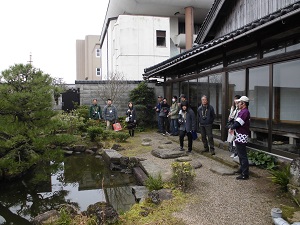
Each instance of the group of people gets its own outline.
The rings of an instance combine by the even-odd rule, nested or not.
[[[93,99],[92,102],[92,106],[91,104],[89,112],[89,116],[91,119],[98,120],[103,119],[106,123],[106,129],[109,130],[113,129],[113,124],[115,124],[118,120],[118,114],[117,109],[112,103],[112,99],[107,99],[107,103],[103,109],[102,113],[101,107],[98,103],[97,99]],[[134,136],[134,130],[136,126],[137,115],[136,114],[136,110],[132,102],[129,102],[127,111],[125,113],[126,117],[127,127],[130,136]]]
[[[197,129],[195,112],[191,108],[186,96],[183,93],[180,97],[180,102],[177,101],[177,96],[173,96],[171,106],[168,104],[167,99],[160,96],[158,96],[158,103],[154,108],[157,114],[158,127],[158,131],[164,135],[179,136],[180,147],[180,151],[184,151],[184,137],[187,136],[188,144],[187,152],[192,153],[193,135]],[[227,123],[229,148],[232,153],[231,157],[238,157],[240,162],[240,168],[235,172],[240,175],[236,179],[241,180],[245,180],[249,178],[249,166],[246,148],[246,146],[250,132],[250,113],[248,109],[249,103],[249,97],[236,95],[231,108]],[[215,119],[215,112],[213,107],[209,104],[207,96],[203,95],[201,98],[201,105],[197,108],[197,113],[201,137],[205,149],[201,152],[210,152],[212,156],[215,155],[214,141],[213,136],[213,123]],[[100,106],[97,102],[97,99],[93,99],[93,103],[90,108],[90,118],[96,120],[104,119],[106,123],[106,129],[112,129],[112,125],[118,120],[117,109],[112,103],[112,99],[107,99],[107,103],[102,112]],[[136,110],[132,102],[129,102],[127,111],[125,111],[127,126],[130,136],[134,136],[134,131],[137,119]]]
[[[158,128],[158,132],[164,135],[168,134],[172,136],[179,136],[180,144],[180,150],[184,151],[183,144],[185,135],[188,139],[188,148],[187,152],[190,153],[192,150],[193,137],[193,133],[197,131],[196,120],[196,116],[193,110],[192,110],[186,97],[183,93],[180,97],[180,102],[177,102],[177,96],[172,96],[172,103],[170,107],[168,104],[166,98],[162,98],[162,96],[158,96],[158,103],[155,108],[157,114]],[[215,117],[214,108],[208,104],[208,98],[204,95],[201,99],[201,104],[197,111],[198,120],[199,122],[201,135],[204,146],[204,152],[209,152],[213,155],[215,154],[214,147],[214,143],[212,131],[212,127]]]
[[[168,106],[167,99],[160,96],[158,96],[158,104],[153,108],[157,111],[158,131],[164,135],[168,134],[174,136],[179,136],[180,147],[180,151],[184,151],[184,137],[187,136],[188,144],[188,153],[192,152],[193,136],[193,132],[196,132],[197,127],[196,124],[196,116],[194,112],[191,108],[184,94],[180,95],[180,102],[177,102],[177,96],[173,96],[171,106]],[[236,179],[241,180],[245,180],[249,178],[249,166],[246,148],[248,137],[250,133],[250,113],[248,109],[249,103],[249,97],[236,95],[229,115],[227,129],[228,127],[228,139],[230,150],[232,153],[231,157],[238,157],[240,162],[240,168],[235,172],[240,175]],[[201,152],[210,152],[212,156],[215,155],[214,141],[213,136],[213,123],[215,119],[215,112],[213,107],[209,104],[207,96],[203,95],[201,98],[201,105],[197,108],[197,113],[201,137],[205,149]]]

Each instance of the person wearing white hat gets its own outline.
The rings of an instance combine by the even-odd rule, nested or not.
[[[249,164],[247,154],[246,146],[250,132],[250,113],[248,109],[249,103],[249,98],[246,96],[242,96],[237,100],[238,102],[238,106],[240,110],[236,119],[234,123],[231,127],[229,131],[229,132],[233,134],[235,129],[236,133],[235,144],[240,163],[240,167],[238,171],[235,172],[241,175],[235,178],[238,180],[247,180],[249,177]]]

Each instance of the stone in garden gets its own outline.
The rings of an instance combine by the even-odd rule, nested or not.
[[[192,160],[190,163],[193,168],[196,169],[203,167],[202,166],[202,162],[201,164],[200,160]]]
[[[142,142],[142,146],[149,146],[152,145],[148,142]]]
[[[75,145],[73,146],[74,152],[84,152],[86,150],[86,146],[84,145]]]
[[[192,161],[192,158],[187,156],[183,156],[183,157],[176,158],[175,161],[180,162],[185,162]]]
[[[124,148],[119,144],[113,144],[113,147],[112,145],[111,149],[119,151],[124,150]]]
[[[51,210],[49,211],[48,211],[44,213],[40,214],[33,219],[32,222],[35,225],[45,224],[46,222],[48,223],[52,223],[50,222],[55,223],[58,219],[60,214],[59,213],[57,210]]]
[[[123,157],[122,155],[115,150],[111,149],[104,149],[103,154],[102,156],[106,163],[111,163],[120,164],[120,158]]]
[[[85,214],[88,216],[96,216],[97,224],[105,224],[103,223],[111,224],[115,223],[118,221],[118,217],[119,217],[117,212],[109,203],[103,202],[97,202],[97,203],[90,205],[89,205],[87,209],[84,213]]]
[[[120,165],[123,166],[128,167],[130,161],[129,157],[124,157],[123,155],[120,159]]]
[[[158,158],[167,159],[176,158],[180,157],[185,156],[185,152],[183,151],[175,151],[172,149],[153,149],[151,152],[152,155],[158,157]]]
[[[145,182],[148,178],[147,174],[145,172],[142,168],[137,166],[138,167],[134,167],[132,171],[133,171],[133,174],[138,184],[143,185],[145,185]]]
[[[172,199],[173,195],[172,196],[172,191],[169,189],[162,189],[158,190],[154,190],[148,193],[148,197],[152,203],[157,204],[159,204],[161,201],[166,200]]]
[[[92,146],[94,147],[90,147],[90,151],[91,150],[96,153],[98,149],[98,147],[96,146]]]
[[[170,180],[172,176],[172,171],[171,166],[166,167],[168,168],[163,168],[158,164],[157,164],[154,162],[149,160],[145,160],[140,162],[140,168],[142,168],[142,170],[147,172],[147,174],[155,178],[157,178],[160,174],[161,176],[163,181],[166,182]]]
[[[234,170],[232,168],[221,166],[214,166],[216,167],[210,168],[210,172],[211,171],[214,173],[218,174],[222,176],[227,175],[232,175],[234,174]]]
[[[63,153],[64,151],[64,155],[72,155],[73,153],[73,151],[68,151],[64,150]]]
[[[85,152],[85,153],[90,154],[94,154],[95,152],[89,149],[88,148]]]
[[[132,192],[135,198],[135,200],[137,203],[141,202],[145,200],[149,192],[150,191],[146,188],[148,187],[142,186],[132,186]]]
[[[291,178],[290,179],[290,184],[294,185],[295,186],[300,187],[300,158],[298,158],[300,157],[296,158],[291,162],[290,169]]]

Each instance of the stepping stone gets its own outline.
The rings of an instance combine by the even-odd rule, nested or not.
[[[167,168],[163,168],[159,165],[154,162],[149,160],[145,160],[140,162],[140,166],[144,172],[145,171],[148,175],[150,175],[155,178],[157,178],[160,173],[164,182],[171,180],[172,172],[171,165],[166,169]]]
[[[176,159],[175,160],[175,161],[180,162],[185,162],[192,161],[192,158],[191,158],[187,156],[182,156],[184,157],[180,157]]]
[[[152,155],[157,157],[160,158],[165,159],[169,159],[181,157],[186,155],[187,154],[183,151],[179,151],[178,149],[178,151],[170,149],[153,149],[151,152]]]
[[[152,145],[148,142],[142,142],[142,146],[149,146]]]
[[[203,167],[202,166],[202,162],[201,164],[200,160],[192,160],[190,163],[193,168],[196,169]]]
[[[119,152],[118,154],[118,151],[111,149],[105,149],[103,153],[103,157],[104,161],[108,163],[109,164],[111,163],[120,164],[120,160],[122,156],[123,157]]]
[[[233,169],[228,167],[216,166],[214,168],[210,168],[210,172],[211,171],[214,173],[218,174],[222,176],[227,175],[233,175],[235,174]]]

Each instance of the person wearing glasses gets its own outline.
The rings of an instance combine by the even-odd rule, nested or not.
[[[233,134],[235,129],[236,137],[234,141],[235,143],[238,156],[239,157],[240,167],[236,172],[239,176],[235,178],[238,180],[247,180],[249,177],[249,164],[247,154],[246,146],[248,141],[248,137],[250,133],[250,113],[248,109],[249,103],[249,98],[246,96],[242,96],[241,98],[237,100],[238,102],[238,106],[240,110],[236,119],[233,125],[230,127],[229,131],[232,135]]]

